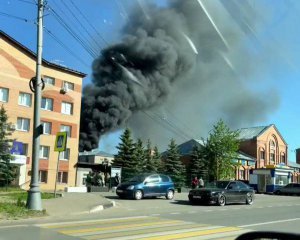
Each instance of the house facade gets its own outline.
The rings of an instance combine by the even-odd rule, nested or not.
[[[40,138],[39,178],[41,190],[54,190],[56,174],[56,169],[58,158],[58,152],[54,152],[54,145],[57,132],[66,131],[68,136],[67,146],[67,150],[59,155],[58,183],[57,190],[64,189],[65,186],[75,186],[76,165],[78,157],[79,129],[80,120],[82,85],[83,78],[87,75],[82,73],[47,61],[43,59],[42,64],[42,78],[45,84],[42,94],[41,115],[41,122],[43,126],[43,133]],[[31,78],[35,76],[36,66],[36,54],[2,31],[0,31],[0,102],[6,110],[10,122],[14,124],[15,128],[12,138],[15,139],[14,147],[19,146],[17,151],[12,152],[15,156],[15,164],[19,166],[19,176],[17,184],[25,189],[29,188],[31,172],[32,154],[33,118],[34,95],[29,88],[29,82]]]

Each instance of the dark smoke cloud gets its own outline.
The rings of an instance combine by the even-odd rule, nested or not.
[[[156,144],[165,147],[171,137],[187,141],[186,137],[175,134],[166,125],[160,124],[154,119],[157,115],[170,122],[185,123],[184,131],[192,137],[200,137],[208,131],[212,124],[222,117],[226,120],[231,127],[238,127],[254,123],[267,117],[270,109],[275,109],[279,102],[276,93],[272,92],[272,98],[259,97],[262,92],[250,88],[248,82],[251,78],[255,79],[266,64],[262,63],[265,59],[259,59],[253,64],[253,59],[243,57],[249,55],[249,49],[243,45],[246,38],[256,39],[259,24],[258,20],[251,19],[248,15],[243,19],[237,14],[235,18],[228,21],[229,16],[238,8],[243,9],[243,14],[250,13],[254,11],[248,1],[231,1],[231,5],[226,5],[226,1],[204,1],[208,8],[213,15],[223,36],[227,41],[230,48],[225,45],[196,0],[172,1],[168,8],[162,9],[152,5],[147,6],[147,13],[143,14],[139,7],[133,10],[128,23],[124,29],[124,39],[120,43],[103,50],[101,56],[93,62],[93,79],[92,84],[87,86],[83,92],[80,137],[80,150],[89,150],[93,148],[97,148],[100,136],[128,125],[133,129],[135,136],[145,139],[150,138]],[[193,51],[183,34],[191,38],[197,49],[198,55]],[[254,65],[261,61],[261,67]],[[124,71],[124,66],[130,73]],[[239,22],[240,17],[244,22]]]

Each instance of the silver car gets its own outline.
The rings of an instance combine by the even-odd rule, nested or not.
[[[291,183],[275,191],[274,193],[278,195],[296,195],[300,196],[300,184],[296,183]]]

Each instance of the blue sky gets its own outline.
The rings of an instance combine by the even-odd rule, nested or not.
[[[45,24],[43,58],[89,74],[84,81],[84,85],[90,82],[91,66],[94,56],[98,54],[101,48],[120,40],[122,27],[128,19],[128,15],[132,6],[144,2],[136,0],[63,0],[48,0],[48,7],[45,11],[44,23]],[[300,5],[297,1],[283,0],[251,0],[253,5],[260,8],[259,14],[263,20],[263,30],[258,33],[259,40],[265,43],[269,42],[276,51],[269,63],[264,74],[258,77],[259,81],[263,78],[263,83],[259,84],[259,88],[267,88],[272,89],[263,96],[267,98],[273,91],[279,93],[280,99],[280,104],[265,120],[256,122],[255,126],[267,125],[272,123],[276,125],[289,146],[289,161],[295,161],[295,154],[293,150],[300,147],[300,127],[299,123],[300,109],[298,105],[300,101],[299,62],[300,45],[299,18]],[[36,27],[35,23],[37,11],[35,0],[0,0],[0,28],[18,41],[36,52]],[[55,17],[55,13],[62,17],[71,27],[80,31],[85,38],[87,46],[92,49],[93,54],[89,54],[62,26]],[[118,142],[119,133],[104,136],[99,147],[112,153]],[[72,16],[71,10],[92,35],[93,39],[85,32]],[[73,56],[53,38],[49,34],[49,32],[71,50]],[[147,0],[156,4],[165,5],[166,1]],[[72,3],[89,19],[85,21]],[[255,84],[250,86],[255,89]],[[265,44],[261,47],[269,47]],[[267,14],[264,10],[268,9]]]

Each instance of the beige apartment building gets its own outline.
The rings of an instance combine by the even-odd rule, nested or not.
[[[50,190],[54,189],[58,155],[54,150],[55,137],[57,132],[64,131],[68,132],[67,150],[61,153],[59,157],[58,184],[57,188],[62,190],[67,186],[75,186],[76,166],[78,158],[78,151],[82,85],[83,78],[87,75],[83,73],[43,60],[42,67],[42,77],[45,83],[45,87],[42,92],[41,121],[43,125],[43,134],[40,138],[39,179],[42,190]],[[35,76],[36,62],[36,54],[2,31],[0,31],[0,102],[6,110],[9,118],[9,122],[13,123],[16,128],[12,137],[23,146],[23,150],[16,154],[15,161],[20,167],[20,172],[18,182],[21,188],[29,189],[32,158],[33,112],[34,100],[34,96],[29,87],[29,82],[31,78]]]

